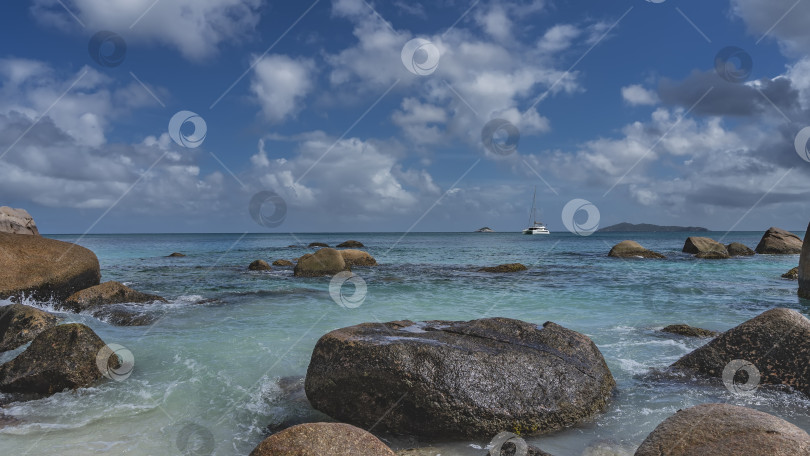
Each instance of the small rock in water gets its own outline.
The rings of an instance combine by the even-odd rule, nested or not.
[[[270,266],[266,261],[262,260],[255,260],[249,265],[248,269],[252,271],[265,271],[272,270]]]
[[[695,236],[687,238],[687,239],[682,250],[685,253],[696,254],[712,252],[716,252],[728,256],[728,252],[726,246],[708,237],[696,237]]]
[[[82,290],[68,297],[59,307],[75,312],[79,312],[101,306],[113,304],[132,303],[168,302],[165,298],[155,295],[148,294],[136,291],[116,281],[109,281],[104,283]]]
[[[361,248],[365,247],[364,244],[358,241],[354,240],[349,240],[344,242],[337,245],[338,248]]]
[[[377,456],[395,456],[394,452],[373,435],[362,429],[344,423],[307,423],[294,426],[272,435],[264,440],[250,454],[250,456]]]
[[[783,278],[793,280],[798,280],[799,276],[798,267],[795,267],[781,276]]]
[[[741,243],[735,242],[727,245],[727,250],[730,256],[734,257],[735,256],[750,256],[755,255],[755,252],[751,249],[743,244]]]
[[[760,242],[756,248],[756,253],[763,254],[800,254],[802,250],[802,240],[796,235],[790,232],[772,226],[763,236]]]
[[[168,255],[168,257],[186,257],[186,255],[178,252],[171,253],[173,254]]]
[[[701,338],[715,337],[719,334],[718,332],[690,326],[685,324],[675,324],[664,327],[661,331],[663,332],[680,335],[688,337],[703,337]]]
[[[659,253],[646,249],[637,242],[629,240],[627,240],[615,245],[610,251],[608,255],[609,257],[624,258],[665,258],[665,256]]]
[[[288,260],[284,259],[279,259],[274,261],[272,265],[274,266],[283,267],[290,267],[295,266],[293,265],[295,264]]]
[[[33,340],[38,334],[47,329],[56,325],[58,320],[55,316],[36,308],[20,304],[14,304],[3,307],[0,307],[0,352],[15,349]]]
[[[515,272],[524,271],[528,269],[525,265],[518,263],[514,263],[510,264],[503,264],[498,266],[492,267],[485,267],[478,270],[478,272],[497,273],[511,273]]]

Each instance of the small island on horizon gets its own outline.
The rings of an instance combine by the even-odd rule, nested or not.
[[[625,222],[599,229],[597,232],[708,232],[708,228],[698,227],[666,226],[642,223],[643,224],[634,224]]]

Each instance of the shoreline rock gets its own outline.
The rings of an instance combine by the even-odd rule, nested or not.
[[[20,304],[12,304],[4,307],[0,307],[0,352],[12,350],[17,348],[33,340],[39,333],[56,325],[58,321],[57,317],[49,313],[36,308]]]
[[[321,248],[314,253],[306,254],[299,258],[297,263],[294,268],[294,276],[299,277],[314,277],[332,275],[345,270],[350,270],[339,251],[331,248]]]
[[[799,267],[795,267],[793,268],[787,272],[781,275],[782,278],[792,280],[798,280],[799,276]]]
[[[696,255],[701,253],[716,252],[727,257],[729,253],[725,245],[710,238],[706,237],[698,237],[694,236],[686,239],[682,252]]]
[[[800,254],[802,250],[802,240],[796,235],[790,232],[774,227],[770,227],[766,232],[757,246],[755,250],[757,254],[776,254],[781,255]]]
[[[664,255],[647,249],[640,245],[638,242],[630,240],[625,240],[615,245],[608,254],[608,257],[623,258],[656,258],[660,259],[665,257]]]
[[[186,257],[186,255],[182,253],[176,252],[173,253],[167,256],[167,258],[177,258]]]
[[[484,267],[477,270],[477,272],[496,273],[511,273],[525,271],[529,269],[525,265],[518,263],[512,263],[510,264],[504,264],[493,267]]]
[[[116,281],[109,281],[77,292],[67,298],[60,306],[60,307],[77,313],[103,306],[114,304],[135,303],[168,302],[165,298],[155,295],[148,294],[136,291]]]
[[[344,423],[306,423],[293,426],[270,436],[265,439],[251,452],[249,456],[393,456],[397,456],[390,448],[377,438],[365,430]]]
[[[248,266],[248,270],[253,271],[265,271],[272,270],[270,266],[266,261],[262,260],[255,260]]]
[[[0,233],[18,234],[39,236],[40,234],[33,218],[25,209],[16,209],[3,205],[0,209]]]
[[[337,420],[363,427],[375,426],[381,432],[439,438],[494,436],[505,429],[524,435],[535,435],[554,431],[575,425],[604,410],[616,384],[600,351],[588,337],[550,322],[540,326],[504,317],[468,321],[449,321],[366,323],[336,330],[321,337],[314,348],[305,383],[306,394],[312,406]]]
[[[744,244],[736,242],[732,242],[726,246],[729,256],[735,257],[736,256],[751,256],[755,255],[755,252]]]

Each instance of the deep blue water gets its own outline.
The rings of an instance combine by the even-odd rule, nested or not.
[[[683,407],[715,401],[744,405],[773,413],[810,431],[810,402],[801,396],[761,391],[750,397],[738,397],[719,385],[657,381],[646,375],[651,368],[663,368],[707,341],[660,334],[657,329],[674,322],[723,331],[774,307],[787,307],[809,315],[810,308],[796,297],[797,284],[779,276],[798,264],[798,255],[741,257],[727,260],[698,260],[680,252],[688,233],[598,233],[588,237],[556,233],[549,236],[524,236],[514,233],[342,233],[338,234],[203,234],[51,236],[91,248],[100,258],[103,280],[119,280],[138,290],[165,296],[171,302],[146,309],[163,317],[148,327],[115,327],[88,315],[62,314],[68,321],[80,321],[92,327],[107,343],[117,343],[132,351],[136,365],[130,378],[75,392],[60,393],[46,399],[10,404],[2,412],[21,421],[0,430],[0,454],[179,454],[178,437],[190,422],[212,434],[215,455],[247,454],[265,435],[265,426],[309,413],[305,404],[282,395],[278,378],[304,375],[315,341],[329,330],[369,321],[446,319],[463,320],[502,315],[539,324],[552,321],[590,336],[602,351],[619,386],[607,412],[576,428],[527,440],[558,456],[581,455],[589,446],[602,445],[628,455],[659,422]],[[295,259],[312,249],[286,246],[317,241],[334,245],[348,239],[359,239],[380,264],[377,268],[354,268],[368,288],[364,301],[356,309],[339,306],[329,294],[329,278],[295,279],[290,268],[274,268],[269,272],[248,272],[247,265],[254,260]],[[629,238],[666,255],[666,260],[620,260],[606,257],[613,244]],[[443,443],[442,454],[484,455],[489,435],[479,441]],[[692,233],[756,247],[762,232]],[[529,266],[527,272],[494,275],[475,272],[478,267],[515,262]],[[0,362],[15,357],[19,350],[1,355]],[[186,258],[165,258],[172,252],[184,252]],[[415,442],[390,442],[396,446]]]

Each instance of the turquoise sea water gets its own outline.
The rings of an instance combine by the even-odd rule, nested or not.
[[[556,233],[549,236],[525,236],[515,233],[343,233],[339,234],[277,234],[121,235],[51,236],[91,248],[100,258],[103,280],[120,280],[137,290],[166,296],[171,303],[149,306],[145,311],[162,316],[154,326],[117,328],[87,315],[61,314],[66,320],[87,323],[108,343],[120,344],[133,353],[135,363],[132,375],[124,381],[105,381],[94,387],[32,401],[7,404],[0,412],[19,421],[0,428],[0,454],[126,455],[182,455],[184,438],[193,436],[185,454],[247,455],[266,435],[266,426],[311,414],[299,395],[287,396],[277,382],[283,377],[304,375],[316,340],[331,329],[372,321],[444,319],[467,320],[498,315],[541,324],[549,320],[590,336],[602,351],[618,385],[608,411],[575,428],[526,440],[557,456],[580,455],[598,446],[629,455],[654,427],[677,410],[704,402],[729,402],[773,413],[810,432],[810,401],[800,395],[760,391],[752,396],[736,396],[719,384],[669,381],[647,375],[651,368],[663,368],[707,341],[660,334],[656,329],[679,322],[724,331],[773,307],[789,307],[810,316],[810,304],[796,298],[797,283],[779,276],[798,264],[798,256],[760,256],[700,261],[680,252],[688,233],[600,234],[587,237]],[[360,240],[381,265],[375,268],[354,268],[367,285],[366,299],[356,308],[340,307],[329,294],[329,278],[295,279],[289,267],[250,273],[246,266],[255,259],[294,259],[312,249],[286,246],[318,241],[334,245],[348,239]],[[668,256],[666,260],[624,260],[605,257],[612,245],[629,238]],[[485,446],[493,436],[482,436],[480,440],[440,443],[441,455],[486,455]],[[693,233],[756,247],[762,232]],[[527,272],[505,275],[475,273],[476,268],[514,262],[530,266]],[[435,442],[388,441],[398,448]],[[188,453],[195,445],[213,450],[209,453]],[[184,252],[186,258],[165,258],[171,252]],[[2,363],[22,350],[0,355]],[[50,310],[49,303],[31,303]]]

